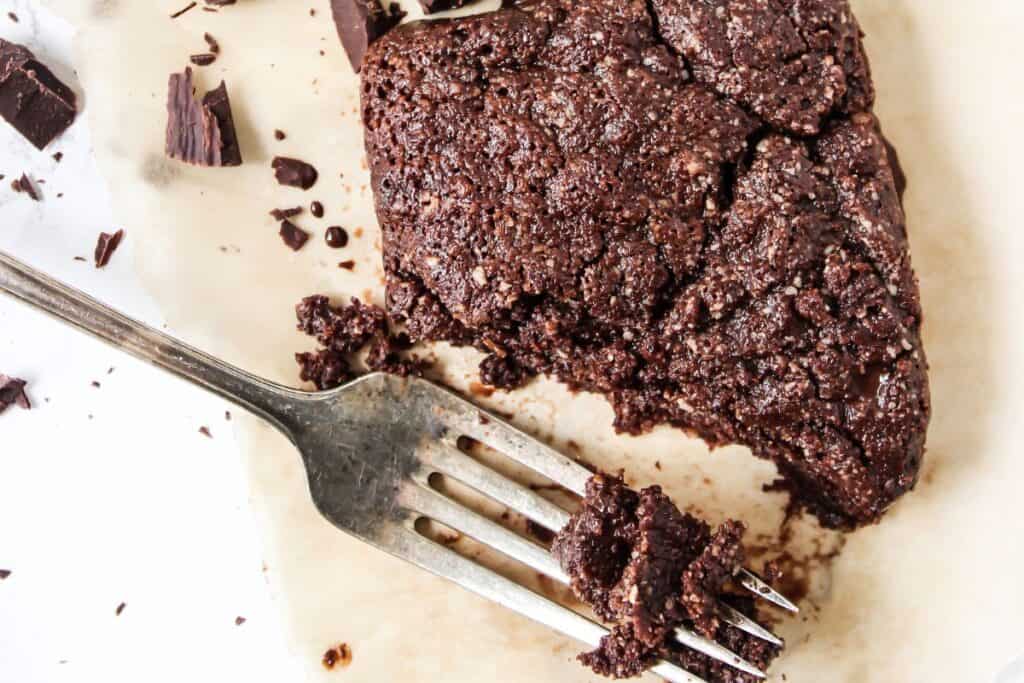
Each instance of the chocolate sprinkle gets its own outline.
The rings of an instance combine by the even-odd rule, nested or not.
[[[343,228],[339,226],[330,226],[325,233],[325,240],[328,246],[332,248],[342,248],[346,246],[349,240],[347,231]]]
[[[99,234],[94,254],[94,259],[96,268],[103,268],[108,264],[114,252],[118,247],[124,235],[124,230],[118,230],[113,234],[102,232]]]
[[[7,376],[0,372],[0,413],[2,413],[10,406],[15,404],[28,411],[31,407],[31,404],[24,390],[27,384],[24,380]]]
[[[303,161],[292,158],[277,156],[271,161],[278,183],[285,186],[298,187],[304,190],[311,188],[317,181],[318,173],[313,166]]]
[[[294,251],[297,251],[302,248],[309,238],[309,234],[299,228],[288,220],[284,220],[281,225],[279,234],[286,245]]]

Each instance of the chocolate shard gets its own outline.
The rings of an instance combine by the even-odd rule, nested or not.
[[[430,14],[442,11],[459,8],[473,1],[471,0],[418,0],[425,14]]]
[[[280,209],[275,208],[268,213],[276,220],[281,221],[288,219],[301,214],[303,211],[303,207],[292,207],[294,208]]]
[[[27,194],[33,201],[41,201],[41,199],[36,188],[26,174],[23,173],[20,178],[13,180],[11,186],[15,192]]]
[[[315,184],[318,178],[318,172],[312,165],[297,159],[278,156],[273,159],[271,164],[279,184],[287,186],[296,187],[307,190]]]
[[[331,8],[338,35],[353,68],[357,73],[360,69],[363,57],[369,45],[397,25],[406,14],[398,8],[396,2],[389,6],[390,13],[385,11],[379,0],[331,0]]]
[[[226,87],[223,80],[217,88],[208,92],[200,103],[194,96],[191,67],[169,76],[167,107],[168,116],[165,149],[167,156],[195,165],[206,166],[238,166],[242,162]]]
[[[38,149],[42,149],[69,127],[76,117],[76,97],[73,91],[62,82],[25,47],[0,39],[0,115]]]
[[[11,377],[0,373],[0,413],[2,413],[10,406],[16,404],[20,407],[27,410],[31,408],[31,404],[24,390],[27,383],[23,380]]]
[[[203,67],[212,64],[216,59],[216,54],[210,52],[205,53],[192,54],[189,59],[192,64]]]
[[[118,247],[124,235],[124,230],[117,230],[114,234],[102,232],[99,234],[94,254],[95,266],[99,268],[105,267],[109,262],[114,252]]]
[[[309,238],[309,234],[299,228],[288,220],[284,220],[281,224],[279,234],[286,245],[294,251],[301,249]]]

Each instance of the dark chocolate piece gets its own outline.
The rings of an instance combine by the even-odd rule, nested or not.
[[[276,220],[281,221],[300,215],[304,210],[301,206],[285,209],[274,209],[270,211],[270,215]]]
[[[31,403],[25,391],[27,383],[23,380],[11,377],[0,373],[0,413],[2,413],[10,406],[16,404],[20,407],[27,410],[31,408]]]
[[[285,186],[298,187],[304,190],[311,188],[317,181],[318,173],[313,166],[303,161],[292,158],[277,156],[272,161],[272,166],[278,183]]]
[[[356,265],[354,260],[348,259],[338,263],[338,267],[349,271],[353,271]]]
[[[370,45],[398,24],[405,15],[394,2],[387,13],[379,0],[331,0],[331,8],[338,35],[351,64],[356,73],[360,70],[364,55]]]
[[[216,59],[216,55],[213,53],[202,53],[198,54],[194,54],[189,57],[191,63],[198,66],[207,66],[213,63]]]
[[[204,34],[204,39],[208,46],[210,52],[216,55],[220,53],[220,47],[218,41],[208,32]]]
[[[294,251],[298,251],[309,239],[309,234],[299,228],[288,220],[284,220],[281,224],[279,234],[286,245]]]
[[[225,85],[223,80],[217,88],[208,92],[200,103],[195,97],[192,82],[192,72],[190,67],[180,74],[172,74],[169,78],[167,108],[168,116],[165,149],[167,156],[192,164],[203,166],[236,166],[242,163]]]
[[[894,168],[870,108],[873,93],[857,25],[847,1],[780,2],[776,0],[529,0],[492,13],[439,22],[418,22],[392,32],[371,46],[363,63],[361,108],[375,203],[381,228],[390,315],[404,319],[412,339],[474,346],[487,353],[485,381],[511,387],[540,373],[579,389],[604,394],[615,409],[617,430],[637,434],[664,422],[700,435],[712,445],[740,443],[776,463],[796,501],[830,527],[855,527],[875,521],[918,480],[930,411],[919,294],[912,268]]]
[[[38,149],[42,149],[71,125],[76,116],[76,97],[73,91],[63,83],[25,47],[0,39],[0,115],[22,135]]]
[[[100,268],[105,267],[109,262],[114,252],[118,247],[124,235],[124,231],[119,229],[113,234],[102,232],[99,234],[94,254],[95,267]]]
[[[324,215],[324,208],[321,202],[317,201],[313,201],[310,207],[310,211],[313,216],[317,218],[322,218]]]
[[[41,199],[36,188],[26,174],[23,173],[20,178],[13,180],[11,184],[12,190],[19,193],[25,193],[34,201],[40,201]]]
[[[338,666],[344,667],[350,665],[352,658],[351,648],[346,643],[342,643],[329,649],[324,654],[322,658],[322,663],[325,668],[330,670]]]
[[[339,226],[330,226],[325,233],[325,240],[328,246],[332,248],[342,248],[346,246],[349,240],[347,231],[343,228]]]

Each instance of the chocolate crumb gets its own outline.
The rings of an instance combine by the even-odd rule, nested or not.
[[[225,411],[225,420],[227,421],[231,421],[232,417],[232,415],[230,411]]]
[[[271,161],[278,183],[285,186],[298,187],[304,190],[311,188],[317,181],[318,173],[313,166],[303,161],[292,158],[277,156]]]
[[[72,260],[84,262],[88,260],[84,257],[80,256],[74,256]]]
[[[213,6],[218,7],[233,5],[236,3],[236,0],[205,0],[205,4]]]
[[[11,186],[14,191],[19,193],[24,192],[34,201],[40,201],[40,197],[36,189],[27,175],[24,172],[21,177],[12,181]]]
[[[208,438],[213,438],[211,432],[209,428],[205,426],[201,426],[198,431],[202,435]]]
[[[95,388],[101,388],[101,386],[100,382],[94,380],[91,382],[91,386],[92,386]]]
[[[53,160],[54,159],[58,164],[62,161],[64,154],[61,152],[57,152],[52,155]]]
[[[275,220],[282,221],[301,214],[304,210],[300,205],[295,207],[286,209],[274,209],[269,212],[270,214]]]
[[[353,271],[355,266],[355,261],[350,259],[348,260],[342,261],[338,263],[338,267],[346,270]]]
[[[275,129],[274,134],[275,140],[282,141],[286,139],[286,133],[279,129]]]
[[[192,54],[189,58],[190,62],[193,64],[201,67],[211,65],[216,59],[216,54],[211,52],[207,53]]]
[[[171,19],[175,19],[183,15],[190,10],[197,6],[197,2],[193,1],[183,8],[172,14],[170,16]]]
[[[124,610],[126,606],[126,602],[122,602],[116,607],[115,612],[115,616],[120,616]]]
[[[27,384],[24,380],[7,376],[0,372],[0,413],[2,413],[10,406],[15,404],[28,411],[31,407],[30,401],[24,390]]]
[[[94,254],[95,267],[100,268],[105,267],[109,262],[114,252],[118,247],[123,238],[124,234],[124,230],[119,230],[112,234],[103,232],[99,234]]]
[[[20,22],[19,21],[17,14],[12,11],[9,11],[7,15],[10,19],[12,21],[16,23]]]
[[[352,654],[351,649],[347,643],[342,643],[334,647],[328,649],[324,654],[322,658],[322,664],[326,669],[331,670],[337,666],[346,667],[352,662]]]
[[[208,46],[210,52],[216,54],[220,54],[220,47],[218,41],[208,32],[204,34],[204,39]]]
[[[310,211],[314,217],[318,218],[322,218],[324,215],[324,208],[321,202],[317,201],[313,201],[310,206]]]
[[[288,220],[282,221],[279,234],[286,245],[294,251],[301,249],[309,238],[309,234],[299,228]]]
[[[8,578],[11,574],[11,570],[1,569],[0,570],[0,580],[4,580]]]
[[[246,618],[241,616],[236,616],[234,622],[236,626],[240,626],[246,622]]]
[[[349,238],[347,232],[341,226],[330,226],[325,233],[325,240],[328,246],[332,248],[342,248],[346,246]]]

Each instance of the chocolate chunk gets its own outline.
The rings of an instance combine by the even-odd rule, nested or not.
[[[37,190],[27,175],[23,173],[20,178],[13,180],[11,184],[12,190],[19,193],[26,193],[33,201],[40,201],[40,197]]]
[[[0,115],[22,135],[38,149],[42,149],[71,125],[76,115],[76,97],[73,91],[63,83],[25,47],[0,39]]]
[[[277,156],[272,161],[272,167],[275,172],[275,176],[279,184],[309,190],[316,182],[319,174],[313,166],[303,161],[292,158]]]
[[[473,1],[474,0],[418,0],[425,14],[430,14],[442,11],[459,8]]]
[[[286,139],[286,133],[279,129],[275,129],[274,134],[275,140],[282,141]]]
[[[170,17],[171,19],[175,19],[183,15],[187,12],[197,6],[197,2],[193,1],[181,9],[171,14]]]
[[[192,164],[203,166],[236,166],[242,163],[225,83],[221,82],[217,88],[207,93],[200,104],[194,96],[191,68],[186,68],[184,73],[169,76],[167,107],[168,116],[165,149],[167,156]]]
[[[328,246],[332,248],[342,248],[346,246],[349,240],[347,231],[343,228],[339,226],[330,226],[325,233],[325,240]]]
[[[284,220],[281,224],[279,234],[286,245],[294,251],[298,251],[306,242],[309,238],[309,234],[299,228],[288,220]]]
[[[204,39],[208,46],[210,52],[216,55],[220,53],[220,47],[218,41],[209,33],[204,33]]]
[[[390,14],[385,11],[379,0],[331,0],[331,8],[338,35],[353,68],[357,73],[360,69],[364,54],[370,45],[399,23],[405,15],[393,2],[390,7]]]
[[[119,245],[124,235],[124,230],[118,230],[113,234],[101,232],[98,238],[94,254],[94,259],[96,268],[102,268],[108,264],[112,255]]]
[[[301,214],[303,212],[303,208],[299,206],[286,209],[274,209],[270,211],[270,214],[275,220],[282,221]]]
[[[27,383],[23,380],[0,374],[0,413],[2,413],[10,406],[16,404],[20,407],[27,410],[31,408],[31,404],[24,390]]]
[[[202,53],[198,54],[194,54],[189,57],[191,63],[198,66],[207,66],[213,63],[216,59],[216,55],[212,53]]]
[[[310,211],[313,216],[317,218],[322,218],[324,214],[324,208],[321,202],[317,201],[312,202],[310,207]]]
[[[349,271],[353,271],[356,265],[354,260],[348,259],[338,263],[338,267]]]

